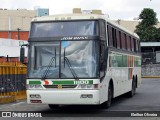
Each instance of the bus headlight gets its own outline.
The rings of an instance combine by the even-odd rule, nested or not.
[[[80,87],[81,88],[83,89],[87,87],[86,86],[85,84],[81,84]]]
[[[88,87],[89,89],[94,87],[92,86],[94,85],[87,85],[87,89]]]
[[[38,94],[30,94],[30,98],[40,98],[42,97]]]
[[[32,85],[28,85],[28,88],[32,89],[33,88],[36,86]]]
[[[31,84],[33,85],[27,85],[27,89],[43,89],[42,85],[37,85]]]
[[[35,85],[35,88],[38,89],[42,89],[42,86],[40,85]]]

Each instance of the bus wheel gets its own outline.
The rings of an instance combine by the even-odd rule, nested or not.
[[[59,108],[59,105],[56,105],[50,104],[48,105],[50,109],[55,109]]]
[[[109,108],[111,106],[112,96],[112,89],[111,85],[109,85],[108,90],[108,100],[102,104],[102,108]]]
[[[132,87],[131,92],[130,90],[127,94],[128,97],[133,97],[135,95],[136,91],[136,82],[134,78],[132,82]]]

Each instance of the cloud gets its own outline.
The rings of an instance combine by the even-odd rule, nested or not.
[[[112,19],[131,19],[139,16],[140,12],[144,9],[142,8],[152,8],[157,14],[158,18],[160,18],[159,6],[160,2],[159,0],[151,0],[153,1],[147,0],[0,0],[1,1],[0,8],[16,9],[20,8],[33,9],[35,5],[36,6],[39,6],[43,8],[49,8],[50,12],[51,15],[55,14],[72,13],[72,9],[75,8],[82,8],[82,10],[89,10],[96,9],[100,9],[104,12],[103,13],[109,14],[111,20]]]
[[[22,8],[27,9],[33,9],[33,5],[35,0],[29,1],[31,0],[1,0],[0,8],[14,9]]]

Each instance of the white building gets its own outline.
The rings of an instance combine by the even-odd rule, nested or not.
[[[20,48],[21,48],[20,44],[27,44],[28,42],[20,40],[6,39],[1,39],[0,37],[0,56],[3,57],[7,57],[8,54],[8,57],[19,57],[20,55]],[[28,52],[27,53],[28,50],[26,46],[25,49],[25,56],[27,56]]]

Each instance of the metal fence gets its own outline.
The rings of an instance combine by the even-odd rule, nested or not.
[[[160,77],[160,51],[155,51],[157,52],[144,52],[140,53],[142,54],[142,67],[141,72],[142,70],[142,75],[143,77],[146,76],[156,77],[154,76],[158,77],[156,76]]]
[[[5,103],[9,102],[14,101],[17,99],[22,99],[27,95],[25,94],[26,88],[26,82],[25,77],[26,79],[26,73],[27,71],[26,66],[20,63],[10,62],[3,62],[1,63],[0,64],[0,103]]]
[[[155,57],[155,53],[151,52],[143,52],[142,55],[142,64],[149,64],[156,63]]]

